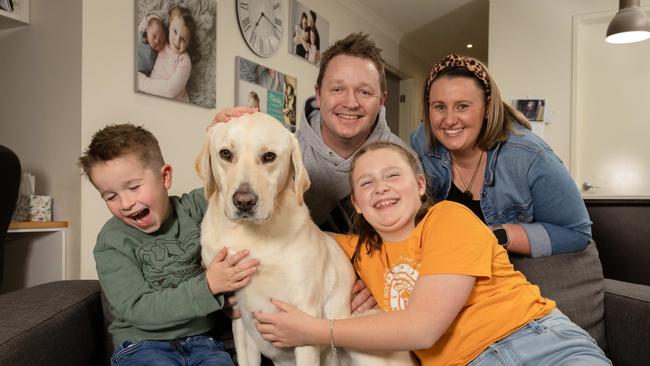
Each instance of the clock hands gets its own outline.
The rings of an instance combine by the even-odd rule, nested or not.
[[[282,38],[283,28],[283,20],[278,11],[281,7],[281,0],[257,0],[248,2],[245,0],[238,0],[238,13],[240,30],[249,46],[255,53],[263,57],[270,55],[277,47]],[[253,23],[252,19],[256,16],[258,17]],[[267,21],[262,21],[263,17]]]
[[[273,23],[264,13],[263,11],[261,14],[261,16],[260,21],[262,17],[266,19],[269,23],[270,24],[272,25]]]

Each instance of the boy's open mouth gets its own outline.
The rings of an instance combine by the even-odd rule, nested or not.
[[[146,208],[139,211],[132,215],[128,216],[131,219],[137,221],[145,217],[149,214],[150,210],[147,208]]]

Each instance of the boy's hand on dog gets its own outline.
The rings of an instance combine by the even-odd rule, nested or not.
[[[250,282],[252,274],[256,271],[259,261],[256,259],[250,259],[244,260],[249,254],[248,250],[244,250],[228,257],[228,250],[224,246],[216,255],[212,262],[206,270],[206,277],[209,289],[211,293],[216,294],[235,291],[245,286]]]
[[[358,314],[363,313],[367,311],[376,307],[377,305],[376,301],[369,290],[361,279],[358,279],[353,286],[350,306],[353,314]]]
[[[233,107],[225,108],[221,110],[215,115],[210,123],[207,128],[208,129],[214,125],[220,123],[228,122],[232,118],[239,117],[247,113],[254,113],[259,111],[259,109],[252,107],[241,106],[237,107]]]

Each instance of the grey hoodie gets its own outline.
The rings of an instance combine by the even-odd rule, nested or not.
[[[320,111],[317,107],[315,97],[309,97],[305,103],[302,119],[296,134],[298,140],[300,144],[304,163],[308,172],[312,187],[305,193],[305,201],[310,211],[312,218],[321,229],[339,233],[348,233],[351,228],[351,217],[353,210],[349,197],[351,191],[349,181],[349,176],[352,156],[346,159],[339,156],[324,143],[321,133],[321,126]],[[396,135],[391,132],[385,119],[385,110],[383,106],[369,137],[363,145],[378,141],[389,141],[400,145],[410,150],[407,144]]]

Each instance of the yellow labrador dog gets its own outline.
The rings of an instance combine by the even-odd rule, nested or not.
[[[203,150],[197,161],[197,171],[204,181],[206,195],[210,203],[202,224],[201,242],[203,263],[210,263],[219,250],[225,245],[235,252],[248,248],[252,257],[260,260],[260,265],[250,284],[236,293],[242,318],[233,321],[233,330],[239,366],[259,365],[262,353],[278,365],[312,366],[321,364],[370,366],[377,365],[413,365],[408,352],[377,354],[363,354],[355,352],[339,352],[337,360],[329,357],[329,348],[308,346],[291,349],[276,348],[262,339],[255,327],[254,311],[274,312],[278,310],[269,302],[272,297],[293,304],[310,315],[323,318],[345,318],[350,316],[350,295],[355,277],[350,261],[334,240],[320,230],[312,221],[303,201],[303,195],[310,185],[296,138],[274,118],[261,112],[236,118],[227,123],[217,124],[209,129]]]

